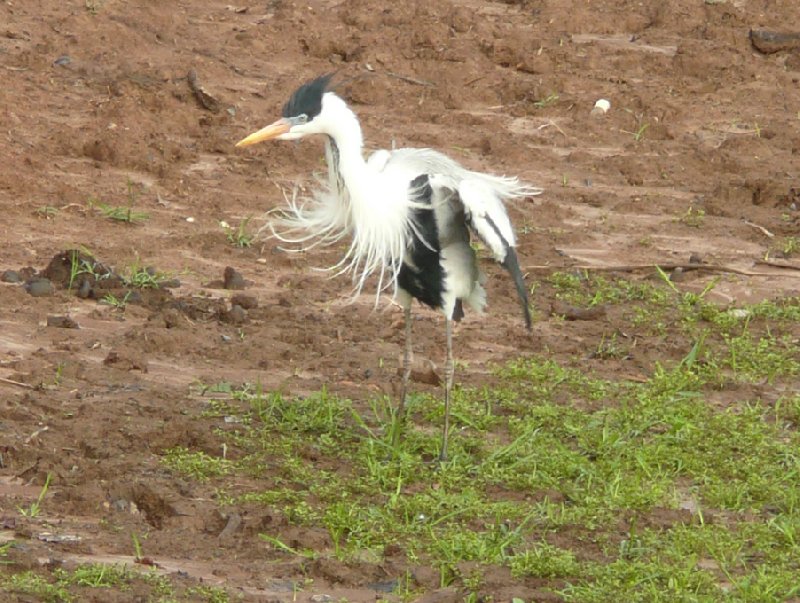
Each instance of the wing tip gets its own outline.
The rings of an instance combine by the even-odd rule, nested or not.
[[[526,329],[529,333],[532,329],[532,318],[529,305],[529,300],[522,273],[519,266],[518,257],[513,246],[508,246],[506,252],[506,257],[501,263],[512,276],[523,312]]]

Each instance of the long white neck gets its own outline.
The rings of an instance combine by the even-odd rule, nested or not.
[[[329,139],[326,143],[326,150],[331,184],[336,182],[339,186],[343,185],[352,194],[369,179],[368,170],[363,157],[363,137],[361,128],[357,117],[341,98],[329,92],[323,99],[324,111],[326,115],[324,127]]]
[[[357,117],[344,101],[332,93],[326,93],[323,98],[322,114],[325,118],[319,122],[319,133],[327,134],[326,151],[329,169],[330,194],[320,206],[331,222],[352,235],[351,247],[338,266],[342,272],[350,272],[353,276],[356,291],[360,291],[370,274],[378,273],[378,293],[388,285],[396,285],[395,277],[403,260],[410,222],[408,198],[403,184],[399,187],[392,186],[383,172],[377,171],[368,165],[363,156],[363,135]]]

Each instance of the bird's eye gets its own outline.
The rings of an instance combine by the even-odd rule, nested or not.
[[[304,124],[308,122],[308,116],[305,114],[301,114],[297,116],[296,121],[301,124]]]

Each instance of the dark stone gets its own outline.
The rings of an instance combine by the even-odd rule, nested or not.
[[[238,305],[233,305],[231,309],[222,316],[222,320],[229,323],[236,325],[240,325],[245,323],[247,319],[247,313],[245,309]]]
[[[181,287],[181,281],[176,278],[173,278],[160,282],[160,288],[173,289]]]
[[[20,274],[16,271],[12,270],[5,270],[0,277],[0,281],[10,283],[18,283],[22,281]]]
[[[258,307],[258,301],[256,297],[251,295],[243,294],[234,294],[230,300],[232,306],[237,305],[241,307],[246,310],[250,310]]]
[[[242,275],[232,267],[229,266],[225,268],[223,276],[224,288],[231,290],[241,290],[245,288],[245,281]]]
[[[90,297],[92,292],[92,287],[91,283],[88,279],[84,279],[80,284],[77,290],[76,295],[80,298],[85,299]]]
[[[51,315],[47,317],[47,326],[49,327],[64,328],[73,329],[80,328],[75,320],[68,316],[58,315]]]
[[[53,287],[51,281],[45,278],[39,278],[28,281],[25,286],[26,289],[29,294],[34,297],[41,297],[53,295]]]

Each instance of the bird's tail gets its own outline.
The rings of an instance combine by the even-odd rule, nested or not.
[[[532,324],[532,320],[529,305],[529,300],[523,276],[519,266],[518,257],[513,247],[509,247],[506,252],[506,256],[502,264],[509,272],[514,282],[523,312],[527,330],[531,330]]]

